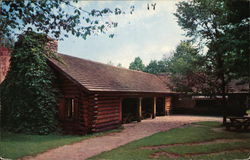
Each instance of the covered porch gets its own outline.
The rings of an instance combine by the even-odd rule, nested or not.
[[[157,116],[165,116],[170,114],[171,108],[171,97],[169,96],[140,96],[138,97],[130,97],[122,98],[121,107],[121,111],[122,123],[129,123],[134,121],[138,121],[139,122],[144,119],[150,118],[154,119]]]

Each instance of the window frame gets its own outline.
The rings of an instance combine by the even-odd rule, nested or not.
[[[70,120],[74,120],[78,119],[78,113],[77,113],[79,109],[78,102],[78,98],[74,97],[65,97],[64,100],[65,98],[65,103],[64,108],[65,112],[64,116],[65,114],[65,119]]]

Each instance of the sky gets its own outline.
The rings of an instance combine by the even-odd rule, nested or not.
[[[115,66],[119,63],[124,67],[128,68],[130,63],[134,60],[134,58],[139,56],[146,65],[152,60],[160,60],[164,55],[168,57],[178,44],[180,41],[185,39],[184,32],[177,23],[177,18],[172,14],[175,12],[176,8],[175,4],[179,2],[179,0],[172,0],[150,1],[139,0],[135,1],[81,1],[76,5],[85,9],[85,10],[109,8],[113,8],[117,7],[128,12],[131,6],[135,6],[134,14],[129,14],[129,13],[117,16],[115,15],[110,15],[107,20],[118,22],[118,27],[110,29],[107,34],[92,35],[85,40],[81,38],[77,38],[72,36],[59,42],[58,47],[58,51],[61,53],[95,61],[103,63],[108,63],[110,60]],[[112,38],[109,38],[109,33],[113,33],[116,35]],[[155,11],[151,4],[155,4],[156,2]],[[147,8],[148,4],[150,6],[149,11]]]

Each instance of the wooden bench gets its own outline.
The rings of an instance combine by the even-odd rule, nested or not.
[[[228,120],[229,118],[229,123],[227,120],[226,125],[226,129],[231,130],[229,129],[233,128],[237,130],[249,130],[250,128],[250,117],[227,117]]]

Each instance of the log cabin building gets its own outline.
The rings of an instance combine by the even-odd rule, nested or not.
[[[63,130],[68,133],[72,133],[85,134],[91,132],[97,132],[117,128],[123,123],[134,121],[140,121],[145,118],[154,118],[157,116],[163,116],[169,114],[171,106],[171,97],[174,93],[155,75],[113,66],[79,58],[61,54],[58,54],[62,62],[54,60],[49,60],[49,64],[53,70],[56,76],[56,85],[59,90],[59,106],[58,104],[59,117]]]
[[[197,108],[198,101],[193,99],[188,100],[193,103],[183,103],[183,98],[179,99],[183,94],[172,92],[169,76],[159,75],[155,75],[138,71],[131,70],[91,61],[58,53],[58,55],[61,59],[61,62],[51,59],[48,60],[48,64],[52,69],[55,75],[55,85],[58,89],[58,117],[62,128],[65,133],[74,134],[85,134],[93,132],[97,132],[117,128],[123,123],[127,123],[133,121],[140,121],[146,118],[154,118],[157,116],[163,116],[171,114],[169,113],[188,114],[186,113],[193,114],[193,112],[189,113],[186,109],[184,112],[176,112],[182,108],[188,108],[187,105],[191,104],[192,108]],[[0,47],[0,84],[4,78],[8,70],[10,57],[9,50],[4,47]],[[246,93],[239,93],[237,92],[227,96],[233,97],[246,97]],[[49,46],[51,49],[57,52],[57,42],[53,40]],[[245,98],[241,101],[233,99],[232,102],[237,103],[245,102]],[[208,110],[214,113],[210,106]]]
[[[117,128],[123,123],[127,123],[133,121],[140,121],[146,118],[154,118],[158,116],[168,115],[170,113],[171,103],[171,97],[174,93],[155,75],[113,66],[58,53],[61,62],[53,59],[48,59],[48,63],[55,75],[55,85],[58,90],[58,117],[62,128],[65,133],[76,134],[83,134],[102,131]],[[10,63],[10,51],[4,47],[0,47],[1,68],[0,73],[0,83],[3,81],[7,73]],[[46,46],[57,53],[57,41],[53,40]]]

